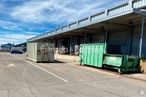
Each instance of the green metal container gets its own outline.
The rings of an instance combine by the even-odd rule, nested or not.
[[[102,67],[103,59],[103,55],[105,54],[106,50],[106,44],[104,43],[93,43],[91,44],[81,44],[80,47],[80,64],[88,65],[96,67],[100,67],[101,68]]]
[[[117,55],[109,54],[105,54],[104,57],[103,63],[105,67],[106,66],[116,69],[118,69],[119,74],[120,73],[135,72],[138,70],[139,64],[140,61],[138,57],[125,55]]]

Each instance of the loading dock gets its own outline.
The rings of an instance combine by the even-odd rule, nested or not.
[[[107,44],[107,53],[110,54],[115,54],[128,55],[137,56],[141,57],[146,58],[146,52],[144,51],[146,48],[146,32],[145,34],[144,29],[146,27],[144,24],[146,18],[144,17],[145,13],[146,5],[146,0],[130,0],[127,2],[123,3],[119,5],[105,10],[96,14],[80,20],[67,25],[57,29],[32,38],[27,40],[29,41],[27,42],[40,41],[52,41],[57,40],[57,43],[56,48],[59,49],[65,48],[65,53],[71,55],[75,54],[75,45],[77,45],[89,43],[101,43],[106,42]],[[78,37],[78,39],[74,38]]]

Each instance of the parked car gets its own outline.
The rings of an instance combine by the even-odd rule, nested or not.
[[[12,47],[10,51],[11,54],[23,54],[23,48],[21,47]]]

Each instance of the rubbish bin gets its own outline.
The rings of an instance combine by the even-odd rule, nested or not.
[[[138,57],[126,55],[118,55],[110,54],[106,54],[105,53],[103,62],[104,66],[107,66],[114,69],[118,69],[118,72],[121,73],[135,72],[138,71],[140,60]]]
[[[81,44],[80,47],[80,64],[84,65],[88,65],[96,67],[100,67],[101,69],[102,66],[103,56],[106,50],[106,44],[104,43],[93,43],[89,44]]]

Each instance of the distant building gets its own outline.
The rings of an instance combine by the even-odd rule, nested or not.
[[[7,44],[3,44],[0,46],[0,50],[6,51],[10,51],[12,49],[10,48],[14,46],[14,44],[9,43]]]

